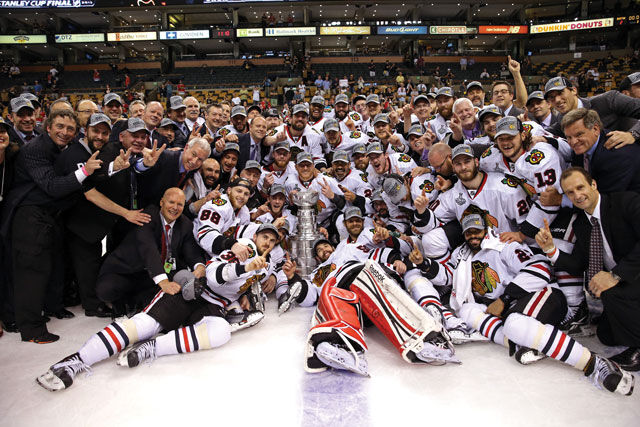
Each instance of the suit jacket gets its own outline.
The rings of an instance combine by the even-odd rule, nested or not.
[[[249,133],[245,133],[238,136],[238,144],[240,148],[240,153],[236,167],[238,173],[244,169],[246,163],[250,158],[251,137]],[[259,144],[257,147],[259,155],[261,155],[262,144]]]
[[[129,232],[123,241],[106,259],[100,270],[100,275],[111,273],[126,274],[132,274],[146,271],[151,278],[164,273],[164,265],[161,256],[163,225],[160,216],[160,209],[156,206],[150,206],[143,210],[151,216],[150,222]],[[192,222],[182,214],[176,221],[173,227],[170,245],[170,253],[176,260],[176,269],[170,276],[176,271],[186,268],[192,269],[195,264],[204,263],[205,259],[200,248],[193,237]]]
[[[132,181],[137,179],[137,174],[130,168],[118,172],[109,177],[108,172],[109,163],[117,157],[122,146],[118,141],[107,143],[100,151],[98,158],[103,161],[102,167],[94,172],[83,184],[85,191],[95,188],[115,203],[128,209],[132,209],[131,196],[133,190]],[[68,213],[65,220],[67,229],[89,243],[96,243],[103,239],[113,228],[120,217],[100,208],[83,197],[78,202]]]
[[[600,210],[601,216],[601,225],[617,266],[611,271],[621,277],[623,281],[640,287],[640,195],[632,192],[620,192],[608,195],[601,194]],[[573,225],[575,235],[577,240],[571,254],[561,252],[554,266],[559,270],[565,270],[573,274],[581,275],[588,269],[591,225],[583,210],[578,215]]]
[[[42,206],[53,212],[62,210],[69,206],[68,199],[74,192],[81,190],[82,186],[74,173],[61,176],[56,173],[55,164],[61,151],[46,133],[35,138],[28,144],[22,146],[16,159],[14,184],[3,207],[2,216],[2,225],[0,232],[3,236],[8,237],[10,233],[11,223],[16,209],[22,205],[31,205]]]
[[[635,130],[640,133],[640,103],[640,99],[632,98],[621,93],[615,90],[613,90],[588,98],[580,98],[583,104],[584,108],[595,110],[599,115],[602,121],[604,128],[609,130],[628,131]],[[564,115],[559,113],[558,118],[558,122],[547,130],[555,135],[564,136],[560,124]]]
[[[632,191],[640,194],[640,145],[636,144],[627,145],[619,149],[615,149],[609,150],[604,147],[604,143],[607,139],[606,134],[602,132],[595,151],[589,165],[589,172],[596,181],[600,192],[603,193],[609,193],[625,191]],[[573,165],[583,167],[584,163],[584,155],[574,155],[572,162]]]
[[[165,150],[160,156],[156,164],[151,168],[138,176],[140,207],[146,207],[150,205],[158,205],[161,198],[166,190],[172,187],[183,187],[187,179],[191,178],[196,171],[185,172],[184,174],[180,172],[182,151],[169,151]]]
[[[21,147],[26,144],[25,143],[21,137],[16,131],[14,127],[10,127],[8,130],[9,137],[10,141],[17,143],[19,147]],[[35,127],[33,133],[35,138],[36,137],[38,136],[42,133],[37,129],[39,128]]]
[[[522,109],[517,108],[515,105],[512,105],[512,107],[507,115],[510,116],[514,117],[518,117],[519,115],[524,113],[524,110]]]

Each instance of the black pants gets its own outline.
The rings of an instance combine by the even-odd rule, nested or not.
[[[12,273],[11,252],[10,248],[5,241],[1,240],[0,243],[0,320],[7,323],[15,322],[14,303],[14,291],[12,283]]]
[[[98,298],[102,301],[112,303],[124,303],[135,306],[144,307],[160,289],[158,285],[155,284],[146,271],[142,271],[138,273],[128,274],[124,274],[100,272],[96,285],[96,293]]]
[[[27,340],[41,335],[47,331],[46,324],[43,319],[42,314],[43,309],[57,311],[63,308],[63,287],[61,278],[62,272],[63,236],[61,222],[46,210],[37,206],[22,206],[17,209],[12,224],[12,250],[15,310],[16,322],[19,328],[23,339]]]
[[[78,285],[82,307],[86,310],[95,310],[99,307],[101,303],[96,294],[96,284],[100,267],[102,262],[101,251],[102,253],[102,245],[100,241],[93,243],[86,242],[86,241],[72,232],[67,232],[67,242],[73,268]]]
[[[620,282],[619,284],[605,291],[601,294],[601,298],[603,305],[603,314],[598,325],[597,331],[597,335],[601,342],[606,345],[622,345],[632,347],[640,347],[640,287],[636,285],[625,282]]]

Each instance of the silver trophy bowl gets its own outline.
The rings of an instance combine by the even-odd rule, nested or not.
[[[315,241],[322,237],[317,231],[316,205],[319,197],[318,192],[311,190],[304,190],[294,194],[292,198],[294,203],[298,208],[297,216],[298,220],[296,235],[290,239],[292,254],[297,263],[298,269],[298,273],[303,277],[308,278],[317,265],[313,250],[313,246]]]

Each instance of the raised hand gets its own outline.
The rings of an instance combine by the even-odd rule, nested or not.
[[[429,200],[426,194],[425,188],[423,188],[421,194],[414,201],[414,206],[419,214],[421,214],[425,212],[428,206]]]
[[[121,149],[119,154],[113,162],[113,172],[125,169],[131,166],[129,160],[132,153],[132,148],[130,147],[126,152]]]
[[[555,250],[555,246],[549,225],[547,220],[545,217],[544,222],[544,226],[541,228],[539,230],[535,237],[535,240],[539,247],[546,253],[551,253]]]
[[[97,159],[97,157],[99,153],[99,151],[95,151],[87,161],[84,166],[84,169],[87,175],[91,175],[94,171],[100,168],[102,164],[102,160]]]
[[[402,275],[406,272],[407,268],[403,261],[399,260],[395,260],[397,261],[394,261],[393,266],[394,270],[399,274]]]
[[[228,134],[224,137],[225,142],[238,142],[238,135],[236,134],[230,134],[232,133]]]
[[[200,137],[200,133],[204,125],[204,123],[203,123],[199,126],[198,127],[196,122],[193,127],[188,139],[189,140],[194,139],[192,138]]]
[[[453,186],[453,184],[451,180],[447,179],[442,176],[438,175],[436,178],[436,183],[434,184],[434,188],[440,192],[446,191],[447,190]]]
[[[245,266],[245,271],[248,272],[258,270],[265,268],[267,268],[268,265],[266,261],[266,255],[260,255],[262,256],[257,256],[253,259],[252,259],[250,263]]]
[[[350,131],[355,131],[356,127],[356,126],[352,119],[348,116],[346,121],[345,124]]]
[[[322,194],[330,200],[334,198],[335,195],[329,184],[327,182],[324,178],[320,184],[322,188]]]
[[[544,206],[560,206],[562,202],[562,195],[558,192],[556,188],[552,186],[547,186],[545,190],[540,194],[540,203]]]
[[[452,130],[453,136],[457,141],[462,140],[463,138],[462,123],[460,118],[457,113],[454,112],[451,119],[449,123],[449,128]]]
[[[373,239],[374,243],[378,244],[388,239],[390,235],[389,231],[384,227],[377,225],[375,225]]]
[[[220,154],[224,151],[226,145],[223,138],[218,138],[215,142],[215,151]]]
[[[520,63],[517,61],[511,58],[511,56],[508,56],[508,66],[509,70],[512,74],[516,73],[520,73]]]
[[[285,274],[288,280],[292,279],[294,276],[296,272],[297,266],[296,262],[291,260],[289,253],[287,251],[286,257],[286,261],[284,265],[282,266],[282,270]]]
[[[356,198],[356,194],[345,187],[339,184],[338,186],[340,190],[344,193],[344,196],[346,200],[352,203],[354,202]]]
[[[157,140],[154,140],[151,150],[145,150],[143,153],[143,165],[149,168],[154,166],[162,153],[166,148],[166,144],[163,144],[158,150],[157,145]]]
[[[208,201],[219,198],[221,195],[220,188],[220,184],[218,184],[215,189],[214,189],[208,193],[206,197],[207,201]]]
[[[267,174],[264,180],[263,187],[264,188],[268,189],[274,184],[275,178],[275,177],[272,171],[271,173]]]

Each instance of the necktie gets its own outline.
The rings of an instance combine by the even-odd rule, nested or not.
[[[181,188],[186,176],[186,172],[182,172],[180,175],[179,181],[178,182],[177,187]]]
[[[165,233],[164,231],[162,235],[161,250],[161,256],[163,264],[166,260],[167,256],[167,252],[168,244],[171,242],[167,242],[169,233],[171,229],[170,225],[166,224],[168,225],[165,225]]]
[[[585,153],[583,156],[583,166],[585,170],[585,171],[590,172],[589,169],[590,163],[588,155]]]
[[[590,282],[594,275],[603,270],[603,263],[604,247],[598,219],[594,217],[591,217],[591,222],[592,226],[590,239],[589,260],[589,264],[587,274],[587,284]]]
[[[25,138],[24,138],[26,142],[27,142],[31,141],[34,137],[34,134],[32,133],[30,134],[25,134]]]

